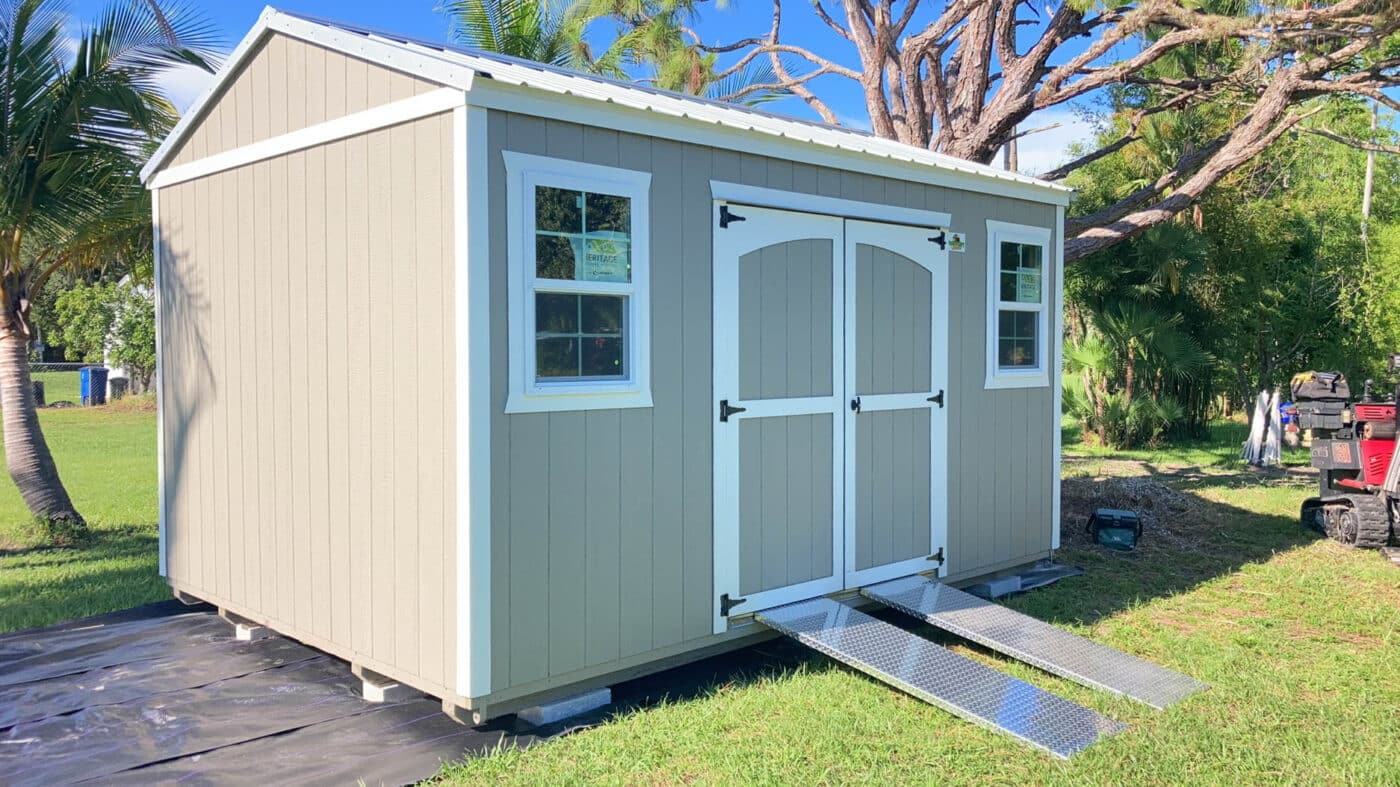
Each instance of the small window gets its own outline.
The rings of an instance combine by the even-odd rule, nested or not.
[[[1049,382],[1048,365],[1049,287],[1046,281],[1050,234],[1049,229],[988,221],[988,294],[988,365],[986,388],[1047,386]]]
[[[506,153],[511,304],[511,386],[507,412],[529,412],[650,406],[647,267],[649,174],[522,154]]]

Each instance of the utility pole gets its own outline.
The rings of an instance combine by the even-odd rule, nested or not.
[[[1376,152],[1373,148],[1367,151],[1367,162],[1365,171],[1360,232],[1364,249],[1368,239],[1368,225],[1371,212]],[[1378,103],[1373,101],[1370,126],[1370,142],[1374,143],[1376,139],[1376,132],[1378,121]]]
[[[1018,149],[1017,151],[1018,138],[1016,137],[1017,129],[1013,128],[1011,137],[1004,146],[1003,150],[1004,156],[1004,169],[1011,172],[1018,172]]]

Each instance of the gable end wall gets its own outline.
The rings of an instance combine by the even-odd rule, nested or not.
[[[167,167],[184,164],[388,103],[431,91],[441,86],[300,40],[275,33],[256,49],[232,80],[211,103],[205,113],[167,163]]]

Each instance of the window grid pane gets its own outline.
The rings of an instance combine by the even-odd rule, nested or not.
[[[1003,309],[998,311],[998,366],[1002,368],[1014,369],[1039,368],[1038,348],[1040,311],[1024,311]]]
[[[543,293],[535,293],[536,324],[536,380],[555,380],[626,379],[628,374],[625,361],[627,344],[625,329],[628,296]]]
[[[1000,245],[999,286],[999,301],[1011,303],[1042,303],[1042,268],[1043,248],[1038,245],[1003,241]]]
[[[535,193],[535,244],[536,254],[535,275],[537,279],[631,283],[631,225],[632,205],[629,197],[543,186],[537,186]]]

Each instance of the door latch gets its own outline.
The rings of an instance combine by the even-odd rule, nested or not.
[[[747,408],[742,407],[730,406],[728,399],[720,400],[719,407],[719,420],[722,422],[728,422],[730,416],[739,413],[746,412]]]
[[[861,411],[861,398],[858,396],[851,400],[850,404],[850,408],[854,414],[859,414]]]
[[[941,389],[936,395],[928,397],[927,401],[937,404],[940,408],[944,408],[944,390]]]

